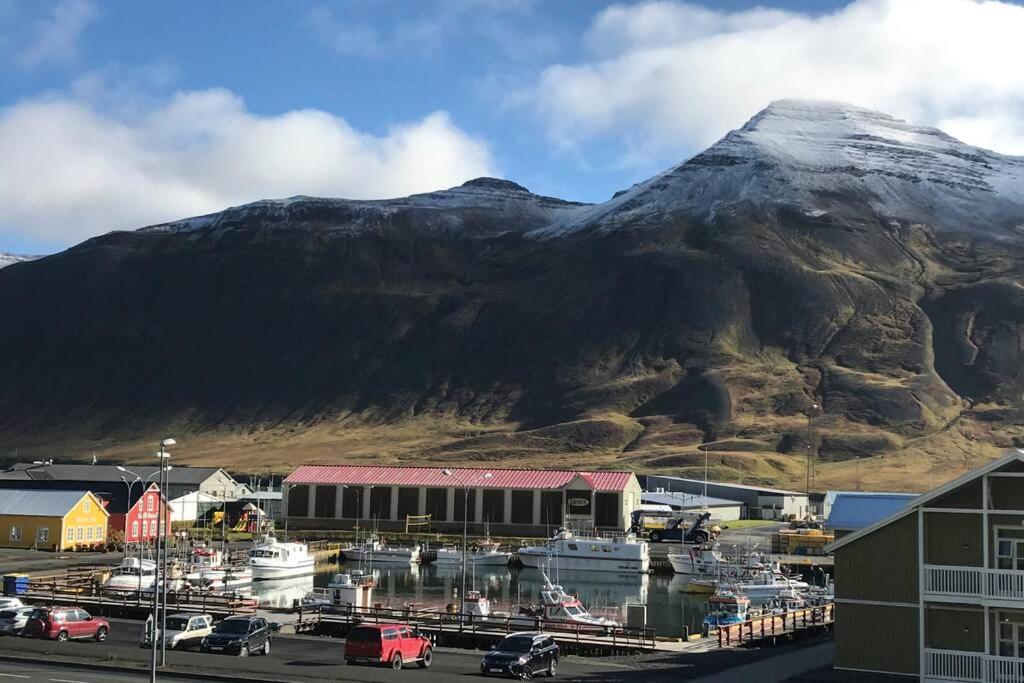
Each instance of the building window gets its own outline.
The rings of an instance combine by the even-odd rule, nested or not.
[[[104,536],[104,531],[102,526],[97,526],[95,532],[95,540],[103,540]]]
[[[404,487],[398,489],[398,520],[404,520],[409,516],[418,514],[419,508],[419,488]]]
[[[291,486],[288,490],[288,515],[294,517],[308,517],[309,495],[309,486],[305,485]]]
[[[36,541],[39,543],[48,543],[49,539],[49,531],[48,527],[38,527],[36,534]]]
[[[350,486],[342,491],[342,518],[357,519],[362,517],[363,486]]]
[[[997,529],[996,558],[996,565],[998,569],[1024,570],[1024,531],[1010,529]]]
[[[1004,657],[1011,657],[1020,658],[1024,657],[1024,625],[1021,621],[1022,617],[1013,613],[1001,612],[997,614],[999,619],[997,636],[998,640],[998,655]]]
[[[70,527],[68,527],[66,533],[66,541],[70,542],[74,540],[74,528]]]
[[[562,514],[563,506],[563,495],[561,491],[541,491],[541,511],[540,523],[544,525],[561,525],[563,518]]]
[[[86,530],[86,540],[90,540],[89,541],[93,540],[93,527],[87,527]]]
[[[317,518],[334,518],[335,514],[335,510],[337,487],[333,485],[318,486],[314,490],[314,516]]]
[[[146,499],[146,506],[148,512],[153,512],[155,508],[155,496],[151,494],[147,494]]]
[[[370,519],[391,519],[391,487],[375,487],[370,490]]]
[[[132,522],[131,527],[131,536],[134,538],[138,538],[139,534],[139,523],[137,520]]]
[[[91,505],[91,501],[87,498],[84,502],[83,506],[83,510],[86,514],[90,512]]]
[[[22,531],[21,527],[17,526],[11,526],[10,531],[10,540],[15,541],[21,541],[22,535]]]
[[[595,495],[594,508],[595,506],[595,525],[601,527],[607,527],[620,528],[623,524],[623,518],[622,511],[619,505],[619,494],[612,492],[597,492]]]
[[[498,489],[484,489],[482,492],[482,513],[484,522],[499,523],[504,523],[504,507],[505,491]]]
[[[474,521],[475,517],[475,509],[476,489],[469,489],[467,499],[466,494],[466,490],[462,488],[453,489],[454,493],[454,503],[453,516],[454,520],[459,522],[466,521],[465,517],[468,512],[468,521]]]
[[[429,488],[426,490],[425,513],[431,515],[431,521],[447,521],[447,509],[448,489],[442,488]]]
[[[566,493],[566,512],[568,515],[581,516],[590,516],[592,513],[591,503],[592,499],[592,491],[586,490],[568,490]]]
[[[511,511],[511,521],[515,524],[533,524],[533,510],[534,492],[530,490],[512,490]]]
[[[80,541],[84,540],[84,528],[82,527],[77,527],[76,530],[76,541]]]

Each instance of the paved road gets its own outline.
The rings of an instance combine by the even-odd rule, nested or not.
[[[119,673],[109,670],[91,670],[86,667],[72,668],[64,666],[57,666],[32,662],[28,663],[5,661],[0,664],[0,683],[37,683],[80,683],[139,682],[142,674],[138,672]],[[196,679],[166,676],[160,676],[161,683],[192,683]]]

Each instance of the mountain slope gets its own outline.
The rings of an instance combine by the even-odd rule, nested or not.
[[[780,101],[703,153],[597,206],[536,196],[510,181],[479,179],[453,189],[378,203],[304,197],[265,201],[198,218],[95,238],[56,256],[0,272],[0,294],[11,322],[0,329],[0,449],[41,447],[63,437],[119,445],[169,430],[191,436],[192,451],[254,465],[253,451],[264,453],[263,464],[285,470],[287,462],[340,459],[604,464],[649,469],[701,467],[694,445],[714,439],[719,475],[791,483],[802,480],[807,447],[821,459],[821,482],[852,485],[857,457],[875,457],[871,476],[920,481],[921,462],[951,470],[967,465],[949,455],[969,442],[971,457],[1023,437],[1024,298],[1021,294],[1024,163],[867,110],[836,103]],[[823,410],[808,437],[806,412],[816,402]]]

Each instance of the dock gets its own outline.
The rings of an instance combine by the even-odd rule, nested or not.
[[[717,632],[718,645],[722,648],[735,647],[768,641],[773,645],[778,638],[791,637],[802,632],[831,629],[834,619],[834,604],[828,604],[776,614],[755,617],[741,623],[718,627]]]

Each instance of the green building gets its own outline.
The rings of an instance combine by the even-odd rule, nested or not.
[[[828,546],[834,554],[836,587],[835,667],[842,670],[894,674],[930,683],[1024,682],[1024,450],[1014,450],[978,469],[914,499],[897,512]]]

